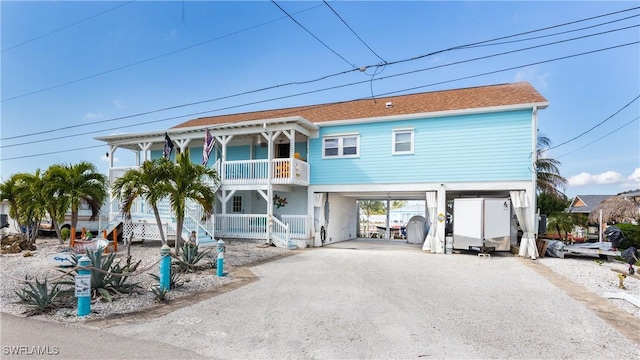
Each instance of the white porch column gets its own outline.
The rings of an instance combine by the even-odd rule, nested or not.
[[[385,237],[386,239],[390,239],[390,200],[388,197],[386,204],[386,224]]]
[[[177,144],[179,152],[182,153],[187,147],[191,141],[191,139],[180,139],[178,140],[173,140],[174,144]]]
[[[140,165],[142,161],[143,162],[147,161],[148,159],[148,152],[152,146],[152,142],[146,142],[142,143],[138,143],[138,146],[140,150],[138,153],[137,159],[137,165]],[[140,159],[140,153],[142,153],[142,159]]]
[[[441,184],[438,189],[437,198],[437,213],[436,220],[438,224],[436,228],[436,253],[440,254],[444,253],[445,241],[445,229],[447,208],[446,207],[446,189],[444,184]]]

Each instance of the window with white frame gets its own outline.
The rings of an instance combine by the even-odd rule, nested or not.
[[[414,151],[414,129],[399,129],[393,130],[392,141],[392,150],[393,148],[392,154],[412,154]]]
[[[348,135],[332,136],[323,138],[323,158],[346,157],[359,157],[359,135],[355,134],[350,134]]]

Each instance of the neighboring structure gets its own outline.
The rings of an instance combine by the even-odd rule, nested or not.
[[[528,82],[515,83],[396,96],[209,117],[194,119],[162,131],[96,137],[110,146],[109,160],[119,148],[137,152],[138,163],[161,156],[166,132],[180,151],[189,147],[193,162],[201,162],[205,131],[210,131],[217,145],[207,164],[217,169],[222,181],[218,190],[214,224],[198,223],[197,216],[179,232],[186,234],[193,229],[199,229],[201,239],[208,236],[264,239],[279,246],[314,246],[356,238],[359,220],[356,200],[425,200],[431,230],[423,249],[443,254],[447,202],[460,197],[511,197],[514,209],[524,233],[521,255],[535,257],[535,234],[536,178],[535,172],[538,110],[548,107],[548,102]],[[129,168],[115,167],[110,163],[109,180],[114,180]],[[142,203],[138,209],[141,221],[145,211]],[[112,202],[113,217],[117,215],[118,205]],[[137,221],[136,214],[132,214],[133,224]]]
[[[585,214],[587,215],[593,211],[595,207],[599,205],[603,201],[611,197],[613,195],[576,195],[572,200],[566,212],[570,213],[574,213]]]

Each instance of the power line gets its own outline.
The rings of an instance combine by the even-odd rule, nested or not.
[[[0,100],[2,102],[13,100],[35,94],[50,90],[93,78],[137,65],[171,55],[199,46],[228,37],[278,21],[287,17],[283,17],[269,21],[215,38],[211,39],[163,54],[118,67],[95,74],[37,90]],[[582,22],[630,11],[640,9],[640,7],[636,7],[627,9],[569,22],[529,31],[464,45],[461,45],[425,54],[391,63],[387,63],[386,65],[401,63],[420,59],[426,57],[453,50],[462,49],[468,47],[532,33]],[[319,81],[325,78],[350,72],[358,69],[352,69],[350,70],[312,80],[307,82]],[[317,5],[293,14],[297,14],[312,10],[324,5]],[[372,67],[378,67],[379,64],[361,67],[365,70]]]
[[[37,90],[7,98],[0,100],[0,102],[4,102],[32,95],[72,84],[104,75],[138,65],[161,58],[178,53],[219,40],[247,31],[255,29],[286,18],[285,16],[233,32],[195,44],[155,56],[124,65],[87,76]],[[297,12],[296,14],[311,10],[322,6],[324,5],[317,5],[310,8]]]
[[[430,70],[471,62],[514,53],[576,40],[598,35],[605,34],[610,32],[624,30],[633,27],[639,27],[640,25],[636,25],[607,31],[559,41],[498,53],[449,63],[410,71],[379,78],[377,80],[407,75]],[[56,129],[55,131],[90,125],[100,124],[134,117],[191,105],[205,103],[203,102],[186,104],[127,116],[110,119],[77,125],[72,125]],[[69,135],[54,137],[28,142],[8,145],[2,145],[0,148],[6,148],[20,146],[49,141],[67,138]],[[170,120],[190,116],[200,115],[209,111],[172,117],[159,120],[134,124],[125,127],[132,127]],[[82,134],[92,134],[107,131],[125,128],[119,125],[118,127],[104,129],[96,131],[86,132]],[[346,84],[349,86],[374,81],[374,76],[369,80]],[[28,136],[45,133],[50,134],[53,130],[47,130],[30,134]],[[211,111],[216,111],[227,110],[236,107],[234,106]],[[325,91],[329,89],[335,89],[338,87],[333,87],[317,90],[320,91]],[[316,90],[303,93],[299,95],[304,95],[316,92]],[[9,137],[1,140],[14,139],[20,136]],[[261,102],[258,102],[240,106],[254,105]],[[372,98],[375,100],[373,93],[373,89],[371,86]],[[234,95],[230,95],[226,98],[233,96]],[[214,100],[206,100],[209,102]]]
[[[62,153],[84,150],[94,148],[101,147],[105,146],[101,144],[102,145],[97,145],[78,148],[64,150],[54,151],[50,151],[46,153],[27,155],[9,158],[1,159],[4,161],[21,159],[28,158],[36,157],[46,155]]]
[[[386,61],[373,50],[347,23],[336,11],[336,10],[327,3],[326,0],[323,0],[324,4],[334,13],[355,36],[359,39],[361,43],[367,47],[370,51],[384,63],[386,63]]]
[[[608,117],[604,120],[592,127],[588,130],[574,137],[555,146],[551,147],[545,150],[551,150],[559,147],[575,140],[579,138],[588,133],[609,120],[640,98],[640,94],[631,101],[615,112],[615,113]]]
[[[275,5],[293,21],[300,27],[304,30],[319,42],[326,48],[329,50],[345,62],[350,65],[355,69],[356,67],[355,65],[347,60],[321,40],[309,30],[306,28],[294,18],[278,4],[273,0],[270,1]]]
[[[601,140],[614,133],[631,124],[639,119],[640,119],[640,115],[634,119],[626,123],[612,131],[583,146],[568,153],[555,157],[557,159],[558,159],[576,152],[596,142]]]
[[[62,27],[48,32],[33,38],[0,50],[0,52],[4,52],[21,46],[53,34],[72,27],[79,24],[100,16],[104,14],[130,4],[137,0],[133,0],[128,2],[121,4],[106,10],[83,19]]]
[[[640,41],[612,46],[566,56],[530,63],[502,69],[438,82],[379,94],[377,96],[386,96],[433,86],[484,76],[512,70],[571,58],[595,53],[633,45],[640,43]],[[193,116],[201,114],[241,107],[299,96],[317,92],[331,90],[339,88],[368,82],[369,80],[357,82],[307,92],[290,95],[243,104],[181,116],[179,117]],[[372,97],[363,97],[327,104],[321,104],[307,108],[318,108],[347,102],[370,99]],[[12,160],[47,155],[53,152],[42,153],[2,159],[3,161],[8,160]],[[142,125],[143,124],[133,124],[135,125],[122,126],[114,129],[119,129]],[[399,75],[376,78],[375,80],[381,80]],[[82,150],[86,148],[79,148],[77,149],[71,149],[66,151]],[[291,114],[300,110],[292,109]],[[176,117],[159,120],[164,121],[172,119]],[[157,119],[151,122],[159,122]],[[93,146],[93,147],[104,146],[104,145]]]
[[[357,71],[357,68],[344,71],[309,80],[284,83],[253,90],[243,92],[216,98],[167,107],[120,117],[73,125],[66,126],[58,128],[3,138],[0,138],[0,141],[8,140],[25,137],[29,137],[64,130],[92,125],[121,120],[137,117],[179,108],[207,103],[260,92],[288,86],[307,84],[346,74],[352,72]],[[434,69],[440,67],[463,63],[487,58],[549,45],[566,41],[570,41],[587,37],[603,34],[608,32],[603,32],[579,37],[517,50],[471,59],[414,71],[417,72]],[[385,64],[385,66],[404,62],[408,60],[421,58],[429,54],[407,59]],[[607,31],[610,32],[627,29],[630,27],[626,27]],[[462,45],[454,48],[465,48],[471,45]],[[479,42],[482,43],[490,42],[496,39],[492,39]],[[497,39],[504,39],[513,35],[501,37]],[[542,30],[533,30],[525,33],[529,33]],[[431,53],[434,54],[444,51],[443,50]],[[376,75],[375,71],[370,80]]]
[[[544,35],[509,41],[500,42],[488,44],[483,44],[477,45],[465,46],[465,48],[470,48],[483,47],[507,44],[544,38],[560,35],[585,30],[610,24],[626,20],[640,16],[640,15],[633,15],[627,17],[606,22],[584,27],[555,33]]]

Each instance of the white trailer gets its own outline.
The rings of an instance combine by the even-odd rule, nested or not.
[[[454,199],[453,218],[453,249],[463,250],[488,251],[509,251],[517,235],[512,228],[512,220],[511,203],[509,198],[460,198]]]

